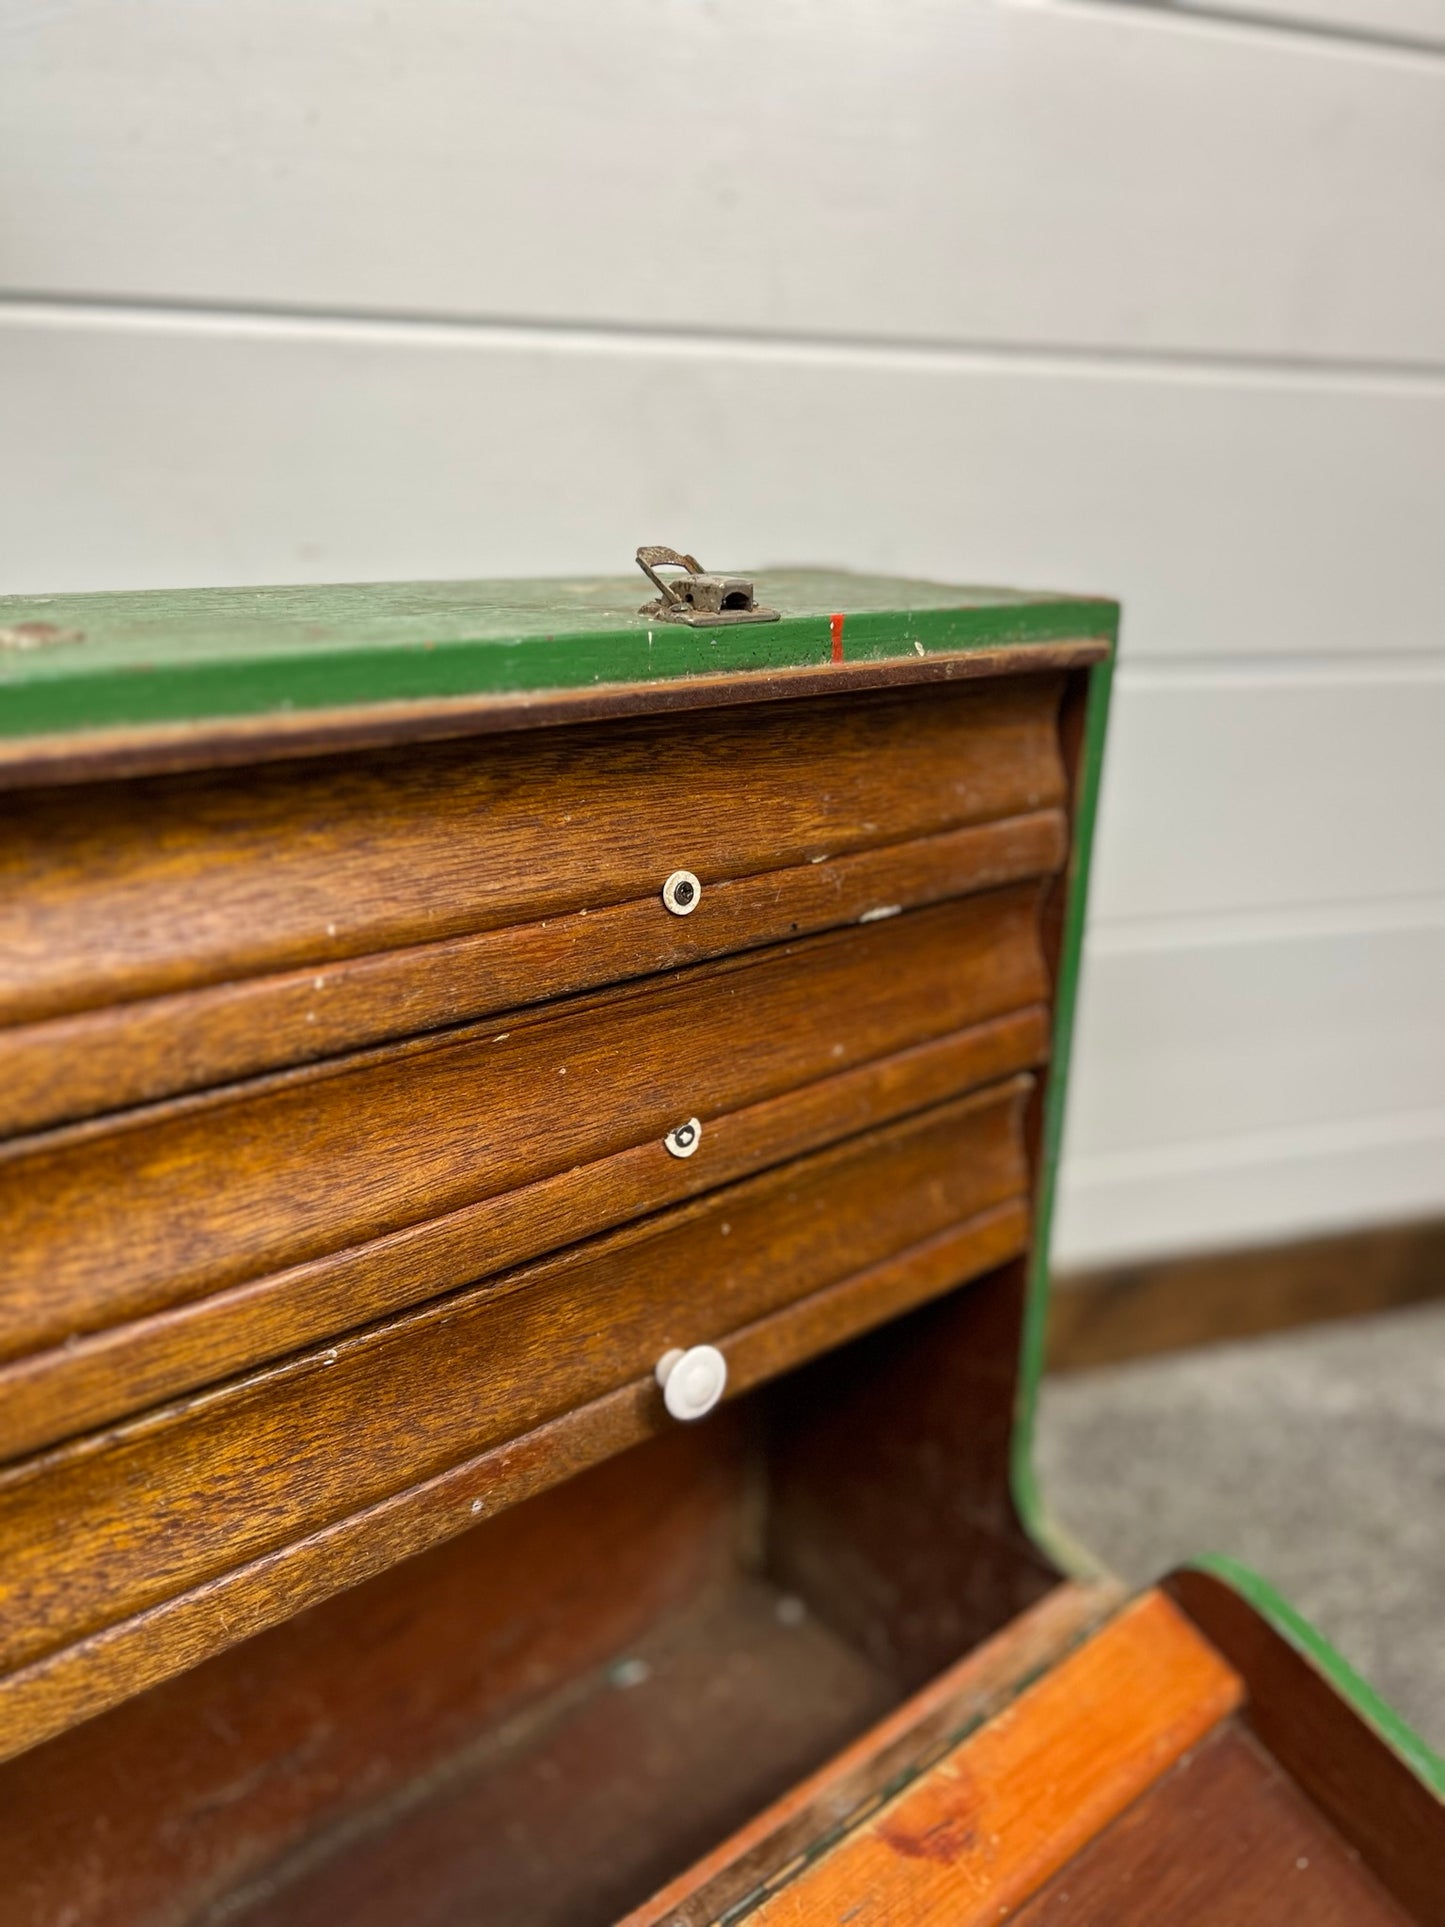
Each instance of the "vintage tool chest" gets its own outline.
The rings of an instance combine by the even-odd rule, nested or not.
[[[1035,1502],[1027,1450],[1084,890],[1117,611],[1109,602],[796,571],[710,578],[692,558],[646,549],[641,578],[9,599],[0,611],[0,1912],[4,1927],[635,1922],[1442,1921],[1445,1861],[1437,1765],[1255,1581],[1201,1566],[1132,1601],[1057,1544]]]

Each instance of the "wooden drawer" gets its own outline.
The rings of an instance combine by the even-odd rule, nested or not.
[[[1021,1077],[911,1116],[647,1220],[110,1431],[84,1437],[0,1473],[0,1669],[13,1671],[337,1525],[398,1494],[621,1389],[643,1425],[666,1424],[651,1367],[671,1345],[715,1341],[735,1363],[732,1389],[741,1389],[1017,1254],[1028,1236],[1022,1116],[1032,1080]]]
[[[520,1015],[502,1031],[476,1028],[13,1143],[0,1156],[9,1283],[0,1313],[0,1452],[24,1450],[437,1293],[985,1078],[1040,1062],[1047,986],[1038,925],[1039,886],[1025,883]],[[701,1148],[684,1161],[663,1150],[664,1134],[691,1116],[703,1120]]]
[[[942,690],[926,703],[889,694],[671,721],[640,721],[226,773],[149,779],[111,785],[101,820],[89,789],[38,792],[8,801],[0,843],[0,1131],[29,1129],[325,1056],[436,1027],[1057,868],[1064,856],[1064,779],[1056,728],[1058,677]],[[659,905],[664,878],[681,866],[704,880],[696,913],[675,919]]]

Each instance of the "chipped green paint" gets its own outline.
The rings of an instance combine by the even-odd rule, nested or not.
[[[700,629],[648,621],[637,613],[648,587],[642,577],[576,580],[344,585],[0,598],[0,737],[153,723],[179,723],[405,700],[537,692],[725,673],[827,665],[833,659],[829,617],[845,614],[844,658],[854,662],[1113,635],[1118,611],[1108,601],[813,571],[777,570],[755,576],[759,599],[783,612],[779,622]]]

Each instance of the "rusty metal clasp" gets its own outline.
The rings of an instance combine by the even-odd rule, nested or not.
[[[658,591],[658,598],[640,608],[639,614],[659,620],[704,627],[779,620],[779,611],[758,606],[751,579],[705,573],[696,558],[659,545],[639,547],[635,560]],[[667,580],[656,571],[663,566],[683,571],[679,576]]]

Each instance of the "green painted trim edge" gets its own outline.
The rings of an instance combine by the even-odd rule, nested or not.
[[[1435,1752],[1381,1696],[1357,1673],[1327,1640],[1259,1574],[1224,1554],[1204,1554],[1190,1561],[1186,1569],[1208,1574],[1233,1590],[1320,1675],[1400,1760],[1437,1798],[1445,1799],[1445,1757]]]
[[[831,666],[834,657],[829,615],[797,614],[774,623],[699,629],[618,616],[607,627],[586,622],[586,613],[549,612],[547,627],[517,619],[516,633],[348,638],[344,618],[335,619],[336,634],[289,636],[286,648],[245,638],[183,651],[160,644],[98,643],[89,657],[82,642],[0,658],[0,739],[147,724],[186,723],[384,702],[527,694],[685,680],[702,676]],[[838,578],[836,607],[846,614],[846,661],[878,663],[998,647],[1108,638],[1116,618],[1116,605],[1083,597],[908,607],[906,582],[899,585],[900,608],[852,608],[847,578]],[[9,614],[84,621],[83,596],[23,607],[0,601],[0,623]],[[182,609],[186,592],[165,592],[139,602]],[[196,640],[206,643],[199,617]]]
[[[1010,1451],[1010,1475],[1014,1502],[1025,1529],[1048,1557],[1070,1576],[1086,1580],[1104,1576],[1105,1568],[1094,1556],[1070,1538],[1048,1514],[1040,1494],[1034,1459],[1038,1393],[1044,1367],[1050,1279],[1050,1246],[1081,965],[1087,898],[1114,662],[1112,655],[1090,670],[1071,860],[1072,878],[1061,944],[1048,1079],[1043,1120],[1035,1217],[1021,1339],[1016,1409]]]

